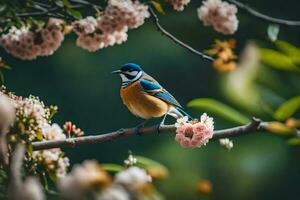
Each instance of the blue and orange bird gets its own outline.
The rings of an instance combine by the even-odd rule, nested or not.
[[[185,112],[184,112],[182,107],[174,97],[165,89],[153,78],[144,72],[141,67],[137,64],[132,63],[128,63],[121,66],[120,70],[113,71],[114,74],[119,74],[122,80],[122,85],[120,91],[120,95],[123,102],[132,114],[138,117],[142,118],[146,120],[153,118],[163,117],[161,124],[163,126],[166,116],[169,115],[177,119],[186,116],[191,117]]]

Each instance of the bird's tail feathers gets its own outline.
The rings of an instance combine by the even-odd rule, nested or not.
[[[192,117],[181,108],[179,107],[175,107],[177,108],[173,107],[175,108],[170,109],[168,113],[169,115],[177,119],[180,118],[185,117],[183,116],[187,116],[189,120],[191,120],[194,118]]]
[[[189,120],[191,120],[195,119],[181,108],[177,107],[177,109],[181,114],[182,112],[183,116],[187,116]]]

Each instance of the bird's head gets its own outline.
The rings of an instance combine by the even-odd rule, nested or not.
[[[120,70],[116,70],[111,73],[115,74],[119,74],[122,80],[122,86],[125,87],[131,83],[135,82],[135,81],[140,79],[141,78],[143,74],[143,70],[142,69],[138,64],[130,63],[128,63],[121,66]]]

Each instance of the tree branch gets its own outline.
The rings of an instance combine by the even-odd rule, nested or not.
[[[149,7],[149,11],[154,22],[157,28],[161,33],[169,38],[176,43],[185,48],[191,52],[201,57],[210,61],[214,61],[214,58],[196,50],[185,43],[178,39],[173,35],[167,31],[160,25],[159,20],[159,19],[156,14],[150,6]]]
[[[33,150],[39,150],[55,148],[72,147],[83,144],[99,144],[108,141],[114,141],[120,138],[128,136],[141,135],[146,135],[162,133],[168,133],[177,131],[175,125],[154,125],[154,126],[139,128],[141,129],[134,128],[122,129],[108,133],[90,136],[86,136],[74,138],[70,138],[62,140],[57,140],[37,142],[32,142]],[[249,124],[228,129],[218,130],[214,132],[213,139],[217,139],[224,138],[241,136],[247,134],[265,130],[266,121],[265,123],[258,119],[254,118]]]
[[[58,7],[54,7],[47,9],[43,11],[39,11],[27,13],[17,13],[16,16],[21,17],[28,17],[43,16],[51,16],[52,14],[51,12],[55,11],[59,9]]]
[[[260,18],[267,21],[279,24],[287,25],[292,26],[300,26],[300,21],[294,21],[281,19],[272,17],[261,13],[246,5],[238,1],[234,0],[227,0],[230,2],[234,4],[238,7],[245,10],[249,13],[256,17]]]

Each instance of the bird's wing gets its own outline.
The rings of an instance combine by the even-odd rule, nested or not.
[[[157,82],[151,77],[149,76],[140,80],[140,84],[145,92],[148,94],[158,98],[164,101],[177,107],[183,108],[182,107],[174,97]]]

